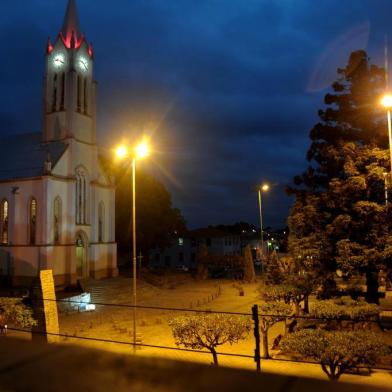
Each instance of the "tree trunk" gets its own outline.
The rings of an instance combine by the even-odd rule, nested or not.
[[[386,274],[386,289],[391,289],[392,287],[392,268],[388,268]]]
[[[340,374],[331,374],[333,375],[328,375],[330,381],[337,382],[339,380],[340,376]]]
[[[366,272],[366,286],[367,284],[366,300],[367,302],[372,303],[379,304],[379,297],[378,290],[379,286],[378,281],[378,271],[372,268],[369,268]]]
[[[309,312],[309,297],[310,296],[306,295],[304,301],[304,313],[308,314]]]
[[[299,304],[296,300],[294,303],[295,307],[295,316],[299,316],[300,314],[300,302]]]
[[[331,381],[337,382],[339,380],[341,373],[338,368],[334,365],[327,365],[322,363],[321,365],[322,369],[329,379]]]
[[[270,358],[269,354],[268,343],[268,328],[266,331],[262,331],[262,335],[263,349],[263,358],[266,359]]]
[[[210,348],[210,350],[213,356],[213,364],[214,366],[218,366],[218,359],[216,350],[214,348]]]

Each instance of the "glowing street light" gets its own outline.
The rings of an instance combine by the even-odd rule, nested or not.
[[[259,188],[258,192],[259,210],[260,219],[261,237],[261,245],[262,271],[263,273],[263,265],[264,247],[263,230],[263,226],[262,207],[262,192],[266,192],[268,191],[270,187],[268,184],[264,183]]]
[[[137,261],[136,238],[136,160],[145,158],[150,154],[150,149],[146,139],[136,145],[133,150],[133,154],[130,154],[127,146],[123,145],[118,146],[115,151],[115,154],[118,160],[123,160],[131,157],[132,167],[132,192],[133,196],[132,215],[133,242],[132,246],[133,260],[132,266],[133,264],[133,343],[134,353],[136,353],[136,317],[137,295],[137,277]]]
[[[115,151],[116,158],[120,160],[125,159],[128,155],[128,149],[125,145],[121,145],[117,147]]]
[[[392,95],[390,94],[386,94],[382,97],[381,101],[381,105],[385,107],[387,109],[391,109],[392,107]]]
[[[142,141],[142,142],[136,145],[135,150],[135,154],[137,159],[142,159],[147,157],[150,153],[150,151],[148,143],[146,141]]]

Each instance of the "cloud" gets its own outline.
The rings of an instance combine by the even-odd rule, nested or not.
[[[382,36],[391,29],[388,16],[392,6],[387,0],[344,2],[337,0],[318,2],[303,0],[181,0],[117,0],[111,3],[103,0],[78,0],[82,28],[94,45],[96,58],[96,77],[99,82],[98,127],[100,141],[108,147],[114,140],[150,130],[157,149],[154,159],[146,167],[157,173],[172,191],[175,203],[181,207],[191,227],[213,223],[228,223],[240,219],[258,223],[254,188],[259,181],[267,179],[275,185],[266,199],[266,223],[277,226],[283,226],[291,201],[284,193],[284,185],[304,169],[309,130],[316,121],[325,88],[334,79],[336,66],[344,66],[350,52],[369,42],[369,49],[375,60],[382,60]],[[3,46],[0,76],[1,133],[38,130],[41,123],[42,78],[44,70],[44,50],[47,37],[55,38],[61,25],[66,2],[47,0],[3,0],[0,18],[0,36]]]

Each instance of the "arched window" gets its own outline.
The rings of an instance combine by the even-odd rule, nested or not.
[[[77,111],[80,112],[81,110],[81,106],[82,88],[82,79],[80,75],[78,75],[77,80]]]
[[[85,78],[84,81],[84,114],[88,114],[88,99],[87,82],[87,78]]]
[[[53,78],[53,90],[52,107],[52,111],[55,112],[57,108],[57,98],[58,80],[58,76],[56,73]]]
[[[64,110],[65,94],[65,73],[62,73],[61,78],[61,97],[60,106],[60,110]]]
[[[100,202],[98,208],[98,242],[103,242],[104,240],[104,232],[105,214],[104,203],[102,202]]]
[[[88,190],[87,186],[88,184],[86,172],[81,168],[76,171],[76,224],[88,224],[88,212],[87,208],[88,202]]]
[[[1,244],[6,245],[4,244],[8,244],[9,240],[8,231],[9,211],[9,205],[7,200],[3,200],[1,203],[0,208],[0,226]]]
[[[61,201],[60,197],[56,197],[54,201],[53,212],[53,221],[54,239],[54,243],[57,244],[60,242],[61,220],[61,212],[62,208]]]
[[[32,198],[30,201],[29,208],[29,240],[30,244],[35,244],[36,242],[37,221],[37,203],[36,199]]]

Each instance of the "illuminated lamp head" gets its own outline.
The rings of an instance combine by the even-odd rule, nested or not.
[[[390,109],[392,108],[392,95],[390,94],[386,94],[382,97],[381,101],[381,105],[385,107],[383,108]]]

